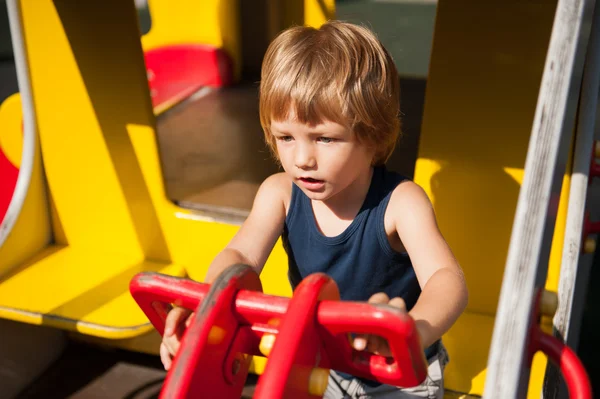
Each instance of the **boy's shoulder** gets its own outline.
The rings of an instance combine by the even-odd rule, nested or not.
[[[392,192],[386,214],[390,214],[394,219],[398,218],[403,220],[420,211],[427,209],[432,209],[432,204],[427,194],[423,188],[412,180],[405,179],[396,186]]]
[[[283,201],[287,210],[291,197],[293,181],[291,177],[283,171],[279,173],[276,173],[266,178],[261,185],[259,190],[261,194],[268,196],[272,199],[275,199]]]
[[[292,187],[293,182],[291,177],[287,173],[283,172],[279,172],[271,175],[264,180],[261,186],[266,188],[270,190],[275,190],[287,192],[291,193]]]

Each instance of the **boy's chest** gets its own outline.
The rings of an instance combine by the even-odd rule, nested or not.
[[[315,223],[320,232],[327,237],[336,237],[343,233],[352,223],[354,218],[348,217],[344,218],[327,209],[320,209],[317,207],[313,207],[313,214],[315,221]],[[394,251],[401,253],[405,252],[406,250],[399,236],[395,227],[396,222],[392,219],[390,215],[386,214],[382,225],[376,225],[376,229],[383,229],[390,245]]]
[[[314,214],[315,223],[317,227],[322,234],[328,237],[335,237],[343,233],[352,223],[353,219],[343,219],[331,212],[317,212],[315,209]]]

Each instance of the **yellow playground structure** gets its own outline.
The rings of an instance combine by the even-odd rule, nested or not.
[[[0,327],[3,337],[0,358],[10,359],[15,376],[6,380],[0,372],[3,397],[15,397],[59,356],[68,338],[153,354],[158,352],[159,336],[128,293],[129,280],[140,271],[153,271],[202,281],[210,262],[235,233],[248,210],[260,181],[278,168],[270,161],[258,130],[256,75],[269,40],[292,23],[316,26],[335,17],[335,0],[242,1],[228,0],[150,0],[151,29],[142,36],[134,1],[6,0],[19,90],[0,104]],[[546,377],[546,395],[558,389],[545,355],[538,353],[529,368],[526,337],[535,299],[544,289],[558,297],[558,309],[545,310],[540,324],[575,347],[581,316],[573,312],[584,294],[575,290],[575,278],[586,278],[595,247],[584,217],[592,151],[599,69],[596,64],[599,28],[593,0],[520,2],[438,0],[418,149],[399,146],[399,158],[416,159],[413,178],[430,194],[441,229],[465,271],[470,297],[468,310],[444,338],[451,360],[445,373],[446,397],[539,397]],[[265,293],[290,296],[285,253],[278,242],[261,276]],[[180,178],[202,187],[202,193],[181,192],[175,203],[168,197],[166,186],[176,187]],[[174,140],[190,150],[182,158],[170,145]],[[262,373],[266,359],[255,357],[253,372]],[[176,176],[177,170],[187,170],[188,176]]]

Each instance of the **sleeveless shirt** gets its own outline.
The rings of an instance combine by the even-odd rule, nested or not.
[[[391,246],[385,231],[384,220],[385,212],[393,190],[406,178],[398,174],[387,171],[385,167],[375,167],[366,197],[357,215],[348,227],[340,234],[334,237],[327,237],[320,232],[316,223],[310,200],[295,183],[292,189],[292,196],[284,227],[282,239],[289,261],[288,277],[294,289],[302,279],[312,273],[321,272],[328,274],[338,285],[342,300],[366,301],[375,293],[384,292],[391,298],[398,296],[404,298],[408,311],[412,308],[421,291],[413,268],[407,253],[398,253]]]
[[[385,213],[392,193],[397,186],[407,178],[399,174],[387,170],[385,166],[374,167],[373,174],[365,200],[353,221],[341,234],[331,237],[323,235],[316,224],[311,201],[296,184],[293,184],[291,201],[284,225],[282,240],[284,248],[287,253],[289,265],[288,276],[294,290],[302,279],[313,273],[321,272],[331,276],[338,286],[342,300],[359,301],[366,301],[375,293],[384,292],[391,298],[399,296],[403,298],[409,311],[422,293],[408,254],[396,252],[390,245],[385,229],[384,222]],[[439,341],[425,350],[426,357],[430,359],[437,351]]]

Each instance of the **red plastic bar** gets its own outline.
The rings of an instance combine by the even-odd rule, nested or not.
[[[162,336],[164,332],[166,315],[171,308],[171,304],[192,310],[196,310],[199,304],[209,291],[210,286],[206,284],[198,283],[188,279],[170,276],[157,273],[148,272],[136,275],[130,282],[130,292],[132,296],[158,332]]]
[[[534,354],[538,351],[541,351],[561,370],[568,388],[570,399],[592,399],[592,393],[591,386],[588,375],[580,360],[570,348],[557,338],[543,332],[539,324],[540,310],[541,306],[543,289],[538,287],[534,300],[534,310],[532,314],[532,320],[529,333],[529,362],[532,363]]]
[[[160,397],[162,399],[196,398],[200,397],[219,398],[235,398],[241,396],[248,371],[250,359],[244,352],[247,347],[259,345],[248,330],[240,331],[238,322],[233,313],[232,305],[234,297],[239,289],[262,290],[260,278],[249,266],[236,265],[223,272],[212,286],[204,301],[200,303],[191,323],[183,337],[180,348],[167,375]]]
[[[331,368],[361,377],[379,380],[383,383],[406,387],[417,385],[425,379],[427,370],[426,363],[413,320],[407,315],[392,308],[353,302],[344,302],[320,299],[316,305],[316,340],[321,342],[324,348],[318,362],[313,366],[324,368]],[[164,327],[164,318],[171,303],[194,310],[206,296],[210,286],[184,279],[152,273],[142,273],[133,278],[130,286],[130,290],[134,298],[158,331],[162,334]],[[280,342],[282,331],[269,324],[274,319],[284,321],[289,312],[290,299],[268,295],[262,293],[240,289],[232,299],[235,304],[230,307],[239,324],[240,331],[259,337],[265,332],[273,332],[276,328],[279,334],[275,345]],[[394,359],[356,351],[350,347],[347,332],[376,334],[387,339],[390,343]],[[257,347],[247,347],[243,353],[258,354]],[[272,354],[277,353],[274,346]],[[256,342],[255,338],[247,342]],[[296,290],[295,297],[300,293]]]
[[[532,343],[534,352],[539,350],[546,354],[560,369],[562,373],[568,388],[570,398],[575,399],[592,399],[592,393],[591,386],[587,372],[578,357],[571,349],[558,339],[550,335],[543,332],[538,326],[534,326],[534,332],[532,335]]]
[[[178,45],[170,45],[156,48],[146,51],[144,55],[147,68],[148,81],[153,105],[155,108],[166,105],[171,105],[184,99],[203,87],[219,87],[231,84],[233,80],[233,63],[227,53],[222,49],[204,45],[182,44]]]
[[[328,299],[339,300],[339,293],[337,287],[331,278],[323,274],[314,274],[304,279],[296,289],[293,297],[289,303],[286,314],[279,326],[279,332],[264,372],[259,381],[256,388],[254,398],[259,399],[281,398],[298,399],[310,399],[309,389],[311,372],[320,361],[321,356],[327,356],[319,335],[316,313],[319,299]]]

